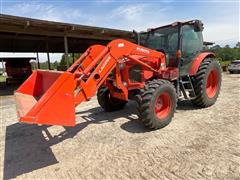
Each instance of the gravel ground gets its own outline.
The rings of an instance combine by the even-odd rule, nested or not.
[[[98,105],[95,97],[90,102],[84,103],[77,107],[77,126],[73,128],[66,128],[58,126],[37,126],[17,123],[14,101],[12,96],[1,96],[1,120],[0,173],[0,178],[7,179],[11,178],[28,179],[240,179],[240,126],[239,121],[240,91],[240,75],[236,75],[224,74],[221,93],[217,102],[214,106],[204,109],[196,109],[187,101],[180,102],[173,120],[170,125],[160,130],[152,131],[147,130],[137,119],[135,112],[135,103],[130,101],[124,110],[112,113],[105,113]]]

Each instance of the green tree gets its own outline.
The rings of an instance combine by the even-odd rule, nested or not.
[[[229,45],[225,45],[224,49],[225,48],[230,48],[230,46]]]
[[[235,45],[235,48],[240,48],[240,42],[236,42],[238,43]]]
[[[51,68],[52,66],[52,69],[57,69],[58,65],[59,65],[58,61],[56,61],[52,64]]]
[[[222,64],[227,64],[234,60],[239,59],[240,59],[240,50],[239,45],[240,47],[240,42],[238,42],[234,48],[232,48],[228,45],[227,45],[223,47],[218,46],[220,45],[216,45],[211,48],[210,47],[210,51],[214,52],[219,60],[221,61],[219,62],[225,62]]]
[[[61,70],[65,71],[67,68],[67,63],[65,59],[65,55],[63,54],[59,64],[58,69]],[[69,54],[68,57],[69,61],[69,65],[70,67],[73,63],[74,62],[79,58],[81,54],[79,53],[74,53],[74,57],[73,58],[73,54]]]
[[[220,49],[222,47],[220,45],[216,45],[211,48],[212,49]]]

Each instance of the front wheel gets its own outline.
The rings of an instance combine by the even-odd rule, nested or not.
[[[173,117],[175,109],[176,109],[176,92],[174,87],[169,81],[163,80],[154,80],[147,83],[144,88],[139,95],[139,100],[137,101],[138,105],[138,115],[144,124],[146,126],[152,129],[157,129],[162,128],[168,125],[171,121]]]
[[[122,109],[126,105],[127,101],[126,101],[119,99],[116,98],[111,96],[109,88],[105,86],[101,86],[103,87],[100,87],[97,93],[97,99],[100,106],[107,112],[115,111],[118,110]]]
[[[220,65],[217,60],[210,58],[208,58],[202,62],[199,68],[197,73],[193,78],[193,86],[195,91],[196,97],[196,98],[192,100],[192,102],[195,106],[200,107],[208,107],[214,104],[218,98],[221,86],[222,77],[221,74],[221,69]]]

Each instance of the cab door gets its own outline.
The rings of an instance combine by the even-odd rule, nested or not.
[[[200,53],[202,51],[203,47],[203,43],[202,32],[200,31],[195,31],[193,25],[183,25],[182,28],[182,38],[181,49],[182,55],[180,63],[180,76],[183,76],[188,75],[189,70],[191,66],[192,62],[196,55]]]

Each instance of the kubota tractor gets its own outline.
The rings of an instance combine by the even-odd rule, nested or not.
[[[138,115],[142,122],[147,126],[154,129],[161,128],[169,124],[173,117],[178,99],[182,97],[191,100],[194,105],[200,107],[207,107],[214,104],[219,94],[221,83],[221,68],[213,53],[207,52],[202,52],[203,42],[202,34],[203,24],[198,19],[186,22],[177,22],[170,25],[149,30],[149,31],[136,34],[137,40],[136,44],[125,40],[119,39],[111,41],[107,46],[95,45],[89,47],[86,51],[66,72],[48,71],[37,70],[18,88],[15,94],[18,115],[21,122],[41,124],[71,126],[75,126],[75,107],[82,102],[90,100],[97,93],[97,98],[100,105],[105,111],[114,111],[123,108],[129,99],[136,99],[138,104]]]

